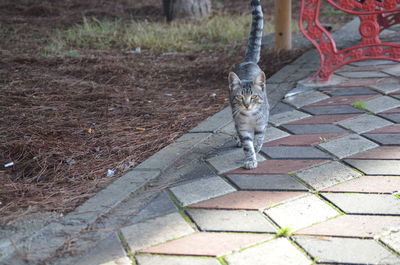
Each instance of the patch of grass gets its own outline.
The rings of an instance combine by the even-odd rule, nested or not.
[[[218,260],[221,265],[228,265],[228,263],[221,257],[219,257],[215,258]]]
[[[328,138],[323,137],[319,137],[321,143],[326,143],[330,141],[330,139]]]
[[[356,101],[352,103],[352,107],[362,110],[365,110],[366,108],[366,106],[365,102],[360,101]]]
[[[289,227],[286,227],[279,229],[276,236],[279,237],[290,237],[292,234],[292,229]]]
[[[229,44],[234,44],[235,42],[247,40],[250,31],[251,15],[239,15],[233,16],[223,15],[219,15],[200,22],[179,22],[169,23],[138,21],[131,20],[127,21],[120,20],[108,21],[101,21],[95,18],[84,18],[82,24],[78,24],[67,30],[56,30],[51,37],[47,50],[50,52],[59,54],[63,50],[70,50],[76,48],[85,48],[105,50],[114,48],[128,50],[139,47],[153,51],[163,52],[170,51],[181,51],[196,50]],[[265,22],[264,35],[273,32],[273,25]]]
[[[80,55],[77,51],[71,50],[69,50],[64,53],[66,57],[80,57]]]

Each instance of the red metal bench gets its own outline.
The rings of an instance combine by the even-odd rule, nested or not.
[[[379,35],[383,30],[400,23],[400,0],[325,0],[335,8],[350,14],[357,15],[360,20],[359,32],[361,36],[361,40],[359,44],[339,50],[337,48],[334,40],[330,34],[319,22],[319,13],[322,0],[302,0],[302,4],[300,14],[300,28],[305,37],[310,40],[320,53],[320,68],[314,77],[315,81],[328,81],[333,73],[341,67],[352,62],[371,59],[382,60],[390,60],[400,62],[400,44],[385,42],[380,39]]]

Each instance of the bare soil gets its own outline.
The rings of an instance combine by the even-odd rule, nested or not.
[[[79,50],[79,57],[48,57],[44,53],[48,38],[55,29],[65,29],[82,21],[83,16],[101,19],[129,18],[163,21],[161,0],[84,0],[51,0],[7,0],[0,4],[0,215],[9,217],[40,211],[56,211],[62,213],[70,211],[122,174],[170,143],[206,118],[227,106],[226,76],[231,67],[242,60],[245,43],[239,47],[232,46],[209,51],[178,53],[151,53],[144,48],[141,53],[128,54],[120,50]],[[277,53],[270,49],[264,49],[260,65],[269,76],[301,54],[301,50]],[[216,14],[223,12],[233,14],[248,12],[248,2],[240,0],[214,0]],[[264,0],[263,4],[267,19],[272,20],[274,0]],[[297,18],[300,1],[293,1],[294,14]],[[331,22],[346,22],[350,18],[334,17]],[[2,166],[13,161],[14,166],[6,168]],[[107,175],[108,169],[116,171],[114,175]]]

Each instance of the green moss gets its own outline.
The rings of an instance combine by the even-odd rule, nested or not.
[[[366,108],[366,106],[365,102],[360,101],[356,101],[352,103],[352,107],[362,110],[365,110]]]
[[[289,227],[286,227],[279,229],[276,235],[278,237],[290,237],[292,234],[292,229]]]

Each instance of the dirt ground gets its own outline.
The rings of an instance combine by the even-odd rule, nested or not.
[[[77,0],[4,0],[0,5],[0,215],[10,217],[40,211],[55,211],[62,213],[70,211],[119,176],[165,146],[209,116],[227,106],[227,74],[232,65],[242,61],[245,43],[239,47],[232,46],[210,51],[178,53],[151,53],[143,49],[141,53],[128,54],[120,50],[79,50],[79,57],[56,57],[47,55],[42,51],[54,29],[66,29],[77,23],[81,23],[84,16],[101,19],[130,18],[163,21],[161,0],[87,0],[83,1]],[[264,49],[261,64],[268,77],[301,54],[301,50],[277,53],[270,49]],[[248,2],[240,0],[214,0],[216,15],[222,12],[233,14],[248,12]],[[267,19],[271,21],[273,12],[273,0],[264,0],[263,4]],[[328,23],[344,23],[350,18],[337,16],[326,21]],[[296,18],[301,1],[293,1],[293,9]],[[13,161],[14,166],[6,168],[2,166]],[[108,170],[112,170],[116,173],[107,175]]]

